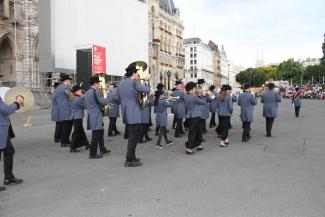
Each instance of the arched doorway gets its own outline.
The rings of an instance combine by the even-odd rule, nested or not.
[[[8,37],[7,37],[2,40],[0,40],[0,74],[5,75],[2,78],[3,85],[11,87],[16,86],[16,77],[15,62],[13,45],[11,41]]]

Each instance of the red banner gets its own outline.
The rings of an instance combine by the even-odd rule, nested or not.
[[[106,49],[105,47],[101,47],[96,45],[93,45],[92,51],[92,74],[94,75],[99,74],[101,73],[106,74]]]

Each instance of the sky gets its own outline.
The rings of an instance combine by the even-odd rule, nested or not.
[[[321,46],[324,40],[325,26],[325,0],[222,0],[174,0],[175,5],[180,9],[181,17],[185,25],[184,38],[199,37],[206,43],[211,40],[220,45],[224,45],[229,59],[233,61],[236,65],[246,67],[255,66],[257,58],[257,54],[263,54],[265,63],[278,63],[290,58],[301,59],[309,57],[322,57],[322,53]]]

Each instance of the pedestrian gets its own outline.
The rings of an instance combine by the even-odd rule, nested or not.
[[[139,97],[142,93],[149,94],[151,91],[150,87],[142,84],[139,80],[139,68],[137,67],[137,63],[131,63],[126,69],[126,79],[120,83],[117,89],[117,97],[116,101],[119,101],[121,104],[121,110],[123,122],[127,125],[128,131],[128,144],[125,165],[125,167],[135,167],[142,166],[141,159],[136,157],[136,149],[139,139],[142,135],[141,124],[141,109],[139,105]]]
[[[162,144],[161,146],[161,140],[163,136],[164,138],[167,146],[169,146],[173,144],[173,142],[169,140],[168,141],[167,132],[167,124],[168,120],[167,115],[167,108],[170,107],[171,107],[171,98],[168,99],[170,100],[166,100],[165,95],[161,93],[161,94],[159,97],[156,114],[158,123],[160,130],[156,146],[156,148],[163,148]]]
[[[183,87],[183,83],[180,81],[176,81],[175,86],[176,84],[176,90],[172,93],[172,97],[175,99],[172,104],[172,107],[175,115],[176,123],[175,138],[178,138],[185,134],[184,130],[183,129],[183,120],[186,116],[186,110],[185,103],[184,99],[185,93],[182,89]]]
[[[201,117],[200,124],[202,142],[204,142],[207,140],[203,139],[203,134],[205,134],[207,133],[206,124],[206,120],[209,119],[209,105],[208,103],[204,105],[202,105],[200,106],[201,114],[200,119]],[[207,84],[204,79],[198,79],[197,87],[197,91],[196,92],[199,97],[206,100],[208,102],[212,101],[206,96],[208,91],[207,91],[208,89]]]
[[[62,82],[57,88],[53,100],[58,107],[58,120],[61,124],[61,131],[60,135],[61,147],[70,147],[71,144],[70,139],[72,128],[73,123],[71,119],[71,112],[70,91],[70,87],[72,79],[66,74],[61,74],[61,82]]]
[[[196,94],[196,84],[193,82],[188,82],[185,87],[187,94],[185,94],[184,99],[186,105],[187,111],[186,117],[187,119],[189,130],[188,136],[188,140],[185,144],[186,148],[186,154],[190,155],[194,154],[193,149],[197,148],[197,152],[198,151],[204,150],[201,144],[200,132],[201,134],[200,125],[200,118],[201,114],[200,107],[202,105],[206,105],[207,101],[204,99],[199,98]]]
[[[241,108],[241,112],[240,116],[242,123],[243,132],[242,137],[242,142],[246,142],[250,140],[251,138],[250,132],[251,128],[251,122],[253,122],[253,119],[254,107],[257,103],[257,101],[255,97],[251,92],[250,94],[250,84],[245,84],[243,88],[243,93],[239,96],[238,100],[238,104]]]
[[[70,151],[71,153],[75,153],[80,152],[77,148],[79,148],[85,146],[87,151],[89,148],[89,142],[85,133],[83,125],[83,119],[85,115],[84,112],[85,107],[84,98],[81,87],[78,85],[74,85],[71,90],[74,95],[74,96],[71,102],[72,113],[71,114],[71,118],[73,121],[73,126],[74,130],[72,134],[72,138],[71,142]]]
[[[209,126],[211,128],[218,126],[216,124],[216,111],[217,113],[216,106],[218,94],[215,90],[216,90],[216,87],[213,85],[211,85],[209,89],[210,92],[214,95],[214,99],[209,104],[209,108],[211,115]]]
[[[292,98],[292,103],[295,109],[295,115],[297,119],[299,116],[302,102],[303,94],[302,90],[297,86],[295,89],[296,92],[295,93]]]
[[[228,85],[223,85],[221,89],[221,92],[217,100],[217,108],[219,119],[219,131],[221,139],[220,146],[221,147],[227,147],[229,144],[229,140],[228,136],[229,136],[230,123],[230,119],[233,112],[233,105],[232,98],[230,95],[231,91],[231,87]]]
[[[107,150],[104,144],[104,131],[103,112],[102,114],[103,107],[109,105],[109,99],[105,99],[104,97],[100,95],[99,89],[100,85],[100,80],[98,76],[90,77],[89,84],[90,82],[90,89],[86,92],[85,97],[85,103],[87,110],[87,129],[92,131],[92,137],[90,147],[90,152],[89,159],[98,159],[103,157],[103,155],[108,154],[112,151]],[[100,150],[100,154],[97,153],[98,146]]]
[[[11,139],[15,137],[9,117],[12,114],[17,110],[19,110],[21,106],[24,102],[24,98],[21,96],[17,96],[15,102],[9,105],[4,103],[2,98],[0,96],[0,161],[2,152],[3,154],[4,176],[4,185],[19,184],[23,182],[23,179],[18,179],[14,176],[13,171],[13,158],[15,151],[12,142],[11,144]],[[0,186],[0,191],[6,190],[6,188]]]
[[[278,116],[278,103],[282,103],[282,98],[280,94],[274,91],[275,87],[274,83],[268,83],[266,92],[262,94],[261,99],[261,103],[263,103],[263,117],[265,117],[266,121],[266,137],[272,137],[272,129],[274,121]]]
[[[119,135],[120,133],[117,128],[117,120],[120,116],[120,107],[118,104],[114,103],[112,99],[117,93],[117,84],[111,84],[110,89],[110,90],[107,95],[110,103],[109,106],[110,106],[109,111],[109,120],[108,135],[109,137]]]

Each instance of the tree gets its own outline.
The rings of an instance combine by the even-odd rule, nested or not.
[[[295,59],[288,59],[287,61],[283,61],[279,66],[279,78],[283,80],[288,80],[289,82],[292,78],[293,82],[294,83],[300,83],[301,77],[304,70],[303,65],[300,63],[296,61],[293,60]]]
[[[303,79],[306,80],[310,81],[313,80],[316,82],[321,82],[320,75],[321,77],[320,71],[321,73],[321,69],[320,65],[309,65],[311,66],[307,66],[303,74]]]
[[[246,70],[242,71],[236,75],[236,82],[240,83],[239,84],[243,85],[250,82],[251,80],[250,74],[247,68]]]
[[[249,68],[245,70],[236,75],[236,82],[240,83],[242,85],[249,83],[253,86],[258,87],[262,86],[265,82],[265,75],[264,71],[259,71],[254,68]]]
[[[257,70],[259,72],[264,72],[265,76],[265,79],[268,80],[277,80],[278,78],[278,67],[276,66],[265,66],[261,67],[258,67]]]

